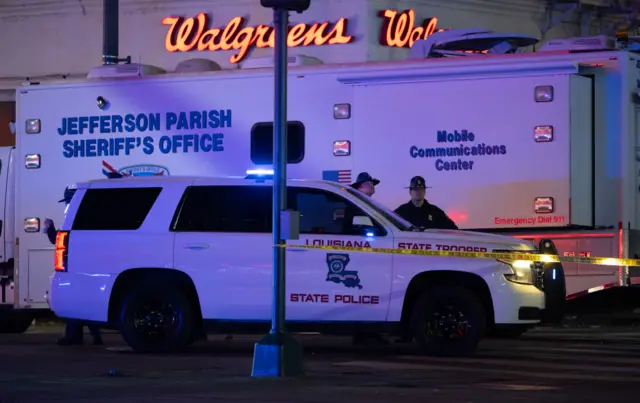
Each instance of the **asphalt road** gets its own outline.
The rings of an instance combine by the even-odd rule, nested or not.
[[[207,401],[236,402],[331,402],[342,401],[375,403],[409,399],[438,403],[523,402],[599,402],[629,402],[637,400],[640,393],[640,329],[624,329],[540,330],[516,340],[487,340],[475,357],[464,359],[440,359],[418,356],[413,348],[394,346],[353,348],[349,339],[306,335],[299,336],[305,347],[306,376],[298,379],[256,379],[250,377],[254,337],[237,336],[231,341],[218,336],[197,345],[186,354],[169,356],[133,354],[126,349],[118,335],[105,335],[106,347],[83,346],[60,347],[53,344],[61,328],[37,328],[24,335],[0,335],[0,403],[59,402],[196,402]]]

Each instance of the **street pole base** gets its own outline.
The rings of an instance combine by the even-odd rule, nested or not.
[[[262,338],[259,342],[255,344],[253,361],[252,374],[253,377],[296,377],[304,374],[302,345],[289,333],[284,332],[282,333],[271,333]]]

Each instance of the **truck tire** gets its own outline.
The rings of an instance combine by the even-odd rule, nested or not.
[[[180,290],[160,286],[134,289],[126,295],[121,306],[119,320],[119,328],[125,341],[135,352],[144,353],[172,353],[181,351],[193,343],[194,315],[194,310],[190,302]]]
[[[428,290],[420,297],[413,307],[410,324],[414,338],[423,353],[430,355],[456,357],[469,356],[473,354],[486,329],[486,317],[480,301],[472,292],[465,288],[453,286],[435,287]]]
[[[24,333],[30,327],[34,319],[33,313],[9,311],[1,313],[0,320],[0,333],[7,334],[17,334]]]

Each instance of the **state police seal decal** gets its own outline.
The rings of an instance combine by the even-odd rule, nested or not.
[[[339,284],[341,283],[349,288],[356,288],[361,289],[363,288],[357,271],[351,270],[346,270],[350,260],[349,254],[335,253],[327,253],[326,259],[328,270],[326,281],[330,281]]]

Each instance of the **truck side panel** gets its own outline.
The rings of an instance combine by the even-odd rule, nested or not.
[[[570,171],[569,157],[570,137],[570,75],[557,76],[503,77],[470,80],[446,79],[442,81],[414,82],[390,85],[365,85],[356,87],[354,164],[360,170],[365,170],[382,180],[375,198],[393,208],[408,200],[409,194],[402,189],[414,175],[425,176],[428,186],[434,187],[426,197],[447,212],[460,228],[500,228],[562,226],[569,225]],[[553,126],[554,138],[549,142],[536,142],[534,136],[535,126]],[[535,213],[534,205],[535,198],[553,198],[555,206],[552,213]],[[536,102],[534,95],[537,86],[553,86],[553,102]]]
[[[61,202],[65,188],[77,182],[103,178],[114,171],[133,176],[147,175],[244,176],[248,169],[266,167],[251,160],[252,129],[256,123],[273,122],[273,76],[263,74],[233,79],[220,79],[214,75],[204,78],[169,78],[165,80],[144,80],[101,82],[21,89],[18,95],[17,146],[20,152],[17,168],[17,221],[21,224],[26,217],[52,218],[57,227],[62,223],[65,206]],[[292,77],[289,84],[289,120],[302,122],[305,129],[305,155],[301,163],[289,165],[289,177],[340,179],[350,183],[350,156],[334,156],[334,141],[352,141],[352,121],[348,119],[333,119],[333,111],[336,104],[352,104],[352,89],[337,82],[333,75],[318,74]],[[33,307],[46,307],[44,299],[46,283],[53,266],[53,246],[42,232],[28,233],[18,227],[20,242],[20,273],[23,280],[20,285],[21,303]],[[26,119],[41,119],[41,133],[29,134],[24,132]],[[40,154],[42,167],[28,169],[25,165],[26,154]],[[102,110],[98,105],[98,97],[107,103]],[[339,174],[340,169],[349,173]]]

